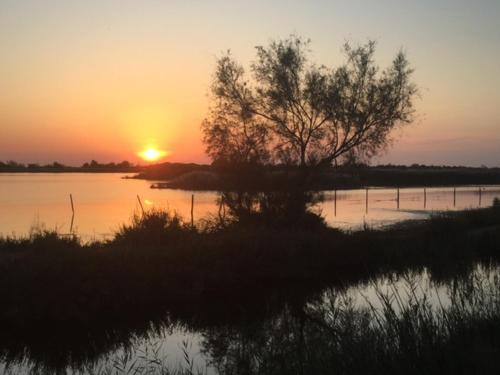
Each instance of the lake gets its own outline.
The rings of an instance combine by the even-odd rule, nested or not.
[[[334,316],[343,316],[343,311],[362,316],[370,307],[382,312],[384,308],[384,294],[397,311],[407,303],[429,305],[438,312],[464,300],[464,294],[457,297],[457,290],[471,291],[470,286],[479,280],[481,284],[480,296],[493,296],[500,302],[498,268],[477,263],[462,274],[458,272],[448,279],[425,268],[411,271],[405,274],[384,274],[369,280],[363,280],[345,285],[333,285],[312,290],[302,290],[296,286],[289,293],[265,295],[258,301],[249,301],[246,306],[225,304],[215,301],[194,307],[189,311],[166,311],[156,317],[142,317],[132,326],[97,329],[90,333],[59,331],[57,326],[32,342],[18,345],[1,342],[0,373],[29,374],[36,370],[53,372],[56,368],[66,373],[110,374],[127,373],[147,373],[148,366],[162,366],[174,371],[180,368],[191,370],[186,373],[218,373],[221,369],[237,371],[239,362],[255,357],[255,365],[277,366],[281,360],[294,361],[297,357],[295,340],[301,333],[296,330],[304,324],[312,330],[310,339],[326,339],[328,332],[324,328]],[[92,174],[68,173],[64,174],[0,174],[0,233],[26,235],[32,227],[42,225],[49,229],[55,228],[61,233],[69,233],[72,213],[69,195],[73,196],[75,212],[74,228],[85,239],[107,239],[136,212],[140,212],[139,197],[144,209],[165,208],[174,210],[188,220],[190,216],[192,194],[194,194],[194,221],[218,214],[217,193],[150,189],[151,182],[124,178],[124,174]],[[500,196],[500,186],[475,187],[462,186],[454,188],[427,188],[424,195],[424,188],[390,189],[377,188],[323,192],[324,201],[312,209],[320,212],[330,226],[353,230],[367,225],[379,227],[408,219],[422,219],[437,211],[491,206],[494,197]],[[302,322],[304,310],[311,317],[310,321]],[[324,345],[318,342],[311,344],[315,351]],[[477,298],[473,295],[475,306],[481,306]],[[276,357],[266,357],[267,352],[276,353]]]
[[[42,226],[48,229],[55,229],[61,233],[70,233],[72,214],[70,194],[73,198],[75,212],[73,230],[85,240],[110,238],[121,224],[128,223],[133,214],[141,211],[137,196],[139,196],[144,209],[157,208],[165,208],[177,211],[186,221],[190,221],[191,199],[194,193],[194,221],[218,214],[217,192],[196,192],[168,189],[150,189],[152,181],[125,179],[126,174],[108,173],[42,173],[38,174],[22,173],[8,174],[4,173],[0,175],[0,235],[25,235],[34,227]],[[396,188],[373,188],[368,190],[368,197],[365,189],[330,191],[323,192],[325,200],[312,209],[320,212],[330,226],[345,229],[358,229],[366,225],[377,227],[396,223],[403,220],[427,218],[432,212],[444,210],[457,210],[490,206],[495,197],[500,197],[500,186],[486,186],[481,188],[481,194],[477,186],[462,186],[456,188],[456,193],[454,198],[453,188],[427,188],[424,199],[424,188],[407,188],[399,190],[399,209],[397,199],[398,193]]]

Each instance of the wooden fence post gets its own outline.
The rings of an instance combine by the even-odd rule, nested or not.
[[[194,228],[194,194],[192,194],[191,201],[191,227]]]
[[[368,212],[368,188],[366,188],[366,196],[365,209],[366,215]]]
[[[336,218],[337,212],[337,189],[335,189],[334,192],[334,215]]]
[[[74,217],[75,215],[74,204],[72,196],[72,194],[70,194],[70,200],[72,212],[72,215],[70,227],[70,235],[73,231]]]
[[[426,209],[426,189],[424,186],[424,209]]]

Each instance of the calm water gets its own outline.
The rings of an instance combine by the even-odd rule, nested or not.
[[[31,227],[42,224],[49,228],[56,228],[62,233],[70,232],[71,212],[69,194],[73,195],[76,214],[74,224],[77,231],[85,238],[101,238],[110,236],[121,224],[128,222],[131,216],[140,209],[137,199],[138,194],[146,209],[152,207],[173,209],[188,220],[190,213],[192,191],[150,189],[150,181],[123,179],[124,174],[0,174],[0,233],[22,235],[28,233]],[[114,335],[103,334],[91,341],[104,343],[99,349],[89,348],[89,359],[79,371],[69,370],[66,373],[125,373],[135,366],[160,361],[170,369],[192,366],[194,374],[199,367],[206,374],[216,373],[214,363],[228,358],[214,358],[221,340],[232,340],[231,344],[240,345],[239,338],[246,337],[248,331],[255,333],[256,346],[276,329],[276,335],[281,335],[278,323],[291,317],[283,305],[268,307],[263,303],[264,316],[242,316],[216,323],[205,319],[205,311],[194,311],[187,316],[167,317],[153,328],[147,321],[142,329],[121,333],[120,340],[124,337],[125,342],[113,340]],[[500,186],[484,187],[480,195],[477,187],[458,187],[455,199],[452,188],[433,188],[426,191],[425,208],[423,189],[400,189],[398,210],[396,189],[369,189],[367,208],[365,190],[344,190],[336,193],[332,191],[324,192],[325,201],[313,210],[319,211],[331,226],[354,229],[366,223],[373,226],[381,226],[402,220],[426,218],[432,211],[460,209],[491,205],[494,197],[500,197]],[[425,270],[410,274],[407,279],[387,275],[369,283],[349,286],[346,293],[357,307],[362,308],[370,305],[380,307],[377,291],[390,292],[396,290],[404,297],[414,284],[419,298],[425,298],[434,306],[447,306],[450,302],[449,296],[457,285],[451,282],[435,282],[431,273]],[[218,209],[216,192],[195,192],[195,221],[216,213]],[[29,374],[34,364],[32,356],[27,352],[6,370],[4,359],[0,358],[0,373]],[[303,303],[309,306],[330,306],[332,297],[331,289],[313,296],[305,295]],[[499,270],[487,271],[478,266],[473,273],[491,279],[497,277]],[[225,310],[226,306],[216,306],[215,309]]]
[[[162,190],[150,189],[151,182],[142,180],[124,179],[125,174],[102,173],[98,174],[80,173],[56,174],[31,174],[0,174],[0,235],[22,235],[28,233],[32,227],[42,225],[48,229],[56,229],[61,233],[69,233],[72,214],[69,195],[73,196],[75,209],[74,228],[84,239],[100,239],[108,237],[119,228],[120,224],[129,222],[132,215],[140,210],[137,195],[139,195],[145,209],[152,207],[174,209],[188,221],[190,217],[191,203],[191,194],[195,195],[194,217],[195,221],[217,213],[217,192],[196,192],[166,189]],[[334,191],[324,191],[325,201],[313,209],[320,212],[330,226],[356,230],[366,224],[377,227],[408,219],[421,219],[427,217],[432,211],[449,210],[491,206],[494,197],[500,197],[500,186],[483,187],[480,195],[477,187],[458,187],[455,198],[452,188],[427,188],[424,207],[424,189],[400,189],[399,210],[397,206],[397,189],[370,189],[368,193],[368,207],[366,203],[366,193],[364,189],[338,191],[336,205]]]
[[[121,344],[108,335],[101,334],[111,341],[108,349],[105,344],[99,353],[90,346],[83,358],[89,357],[87,361],[75,367],[68,366],[63,374],[91,374],[158,373],[158,367],[172,371],[184,369],[184,373],[217,374],[219,366],[236,365],[236,358],[247,358],[255,353],[266,354],[267,346],[279,351],[283,335],[297,336],[300,319],[293,311],[297,306],[295,301],[268,305],[264,302],[252,313],[244,313],[236,308],[234,318],[222,313],[223,318],[215,322],[211,319],[205,319],[205,310],[196,311],[171,319],[167,317],[154,328],[148,328],[147,324],[142,332],[135,330],[128,336],[122,332],[120,336],[125,342]],[[301,306],[307,312],[326,310],[328,317],[345,310],[345,301],[349,300],[353,313],[372,308],[382,312],[381,294],[388,297],[397,314],[401,305],[405,305],[410,301],[426,301],[436,312],[450,308],[456,299],[457,289],[470,290],[471,285],[482,285],[481,291],[496,301],[500,284],[499,268],[479,265],[472,268],[469,273],[446,280],[434,279],[431,271],[410,271],[403,275],[388,274],[369,281],[341,288],[333,287],[299,298]],[[0,374],[32,374],[35,364],[44,364],[38,351],[33,361],[27,349],[20,360],[8,364],[0,358]],[[152,365],[156,370],[150,372],[143,370]],[[52,363],[54,353],[50,353],[47,363]],[[296,355],[292,346],[290,355]],[[90,343],[92,339],[82,338]],[[272,358],[262,358],[272,362]]]

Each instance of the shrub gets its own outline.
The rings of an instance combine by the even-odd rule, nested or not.
[[[123,224],[115,236],[115,241],[119,243],[129,243],[133,245],[143,244],[146,245],[157,245],[174,240],[193,231],[193,229],[183,222],[181,217],[176,213],[171,213],[167,211],[154,209],[143,213],[142,215],[136,214],[132,217],[132,221],[131,225]]]

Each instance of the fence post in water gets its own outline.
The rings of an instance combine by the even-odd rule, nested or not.
[[[368,212],[368,188],[366,188],[366,192],[365,207],[365,211],[367,215]]]
[[[140,198],[138,194],[137,197],[137,199],[141,209],[143,216],[144,214],[144,208],[143,206]]]
[[[223,208],[223,197],[222,194],[220,198],[218,214],[220,222],[224,221],[223,220],[222,212]]]
[[[456,187],[454,187],[453,194],[453,205],[455,208],[456,204]]]
[[[194,228],[194,194],[192,194],[191,201],[191,227]]]
[[[481,207],[482,192],[482,188],[480,186],[479,188],[479,207]]]
[[[400,205],[400,190],[398,186],[397,191],[397,208],[399,211]]]
[[[337,212],[337,189],[335,189],[334,192],[334,216],[336,216]]]
[[[426,209],[426,189],[424,186],[424,209]]]
[[[73,200],[72,195],[71,193],[70,195],[70,200],[72,212],[72,215],[70,227],[70,235],[72,232],[74,220],[74,217],[75,213]]]

